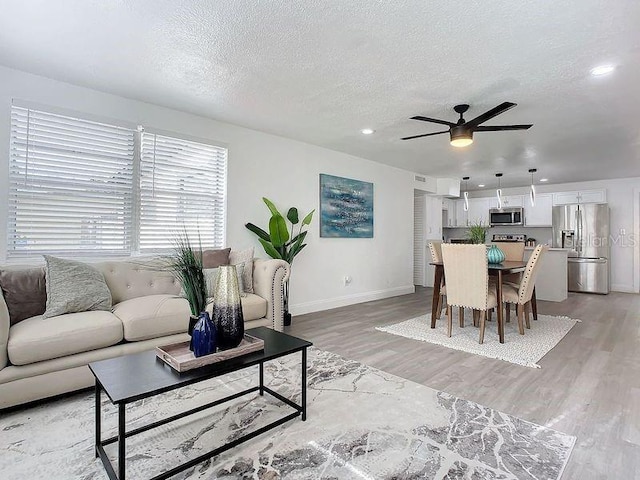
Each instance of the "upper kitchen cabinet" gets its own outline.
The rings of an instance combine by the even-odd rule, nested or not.
[[[495,197],[485,197],[483,198],[469,198],[468,224],[472,224],[481,223],[488,226],[490,222],[489,215],[489,210],[494,207]]]
[[[468,212],[464,210],[464,199],[460,199],[455,201],[455,226],[460,227],[464,227],[468,226]]]
[[[502,204],[503,208],[518,207],[523,207],[524,203],[524,195],[511,195],[509,196],[502,196]],[[494,197],[487,197],[491,199],[490,203],[489,208],[497,208],[497,197],[493,196]]]
[[[442,210],[444,214],[442,217],[443,221],[442,227],[444,228],[456,226],[456,204],[455,200],[444,198],[442,200]]]
[[[548,227],[552,226],[552,218],[553,194],[538,194],[536,197],[536,201],[534,206],[530,206],[530,201],[524,208],[525,226]]]
[[[584,203],[606,203],[606,190],[601,189],[599,190],[587,190],[581,191],[559,192],[553,194],[553,205],[562,205]]]

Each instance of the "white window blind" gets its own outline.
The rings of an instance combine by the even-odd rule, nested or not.
[[[203,247],[223,248],[225,240],[225,208],[227,149],[220,147],[146,132],[142,134],[141,147],[140,182],[140,223],[139,246],[141,252],[157,252],[172,249],[175,234],[186,230],[192,242],[196,243],[199,234]]]
[[[132,228],[133,169],[135,140],[135,132],[130,129],[14,106],[11,110],[11,124],[7,256],[11,258],[45,253],[96,256],[129,254],[131,250]]]

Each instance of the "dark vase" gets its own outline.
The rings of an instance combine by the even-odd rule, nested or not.
[[[291,325],[292,317],[291,313],[287,312],[284,312],[283,321],[284,326],[289,326]]]
[[[222,350],[234,348],[238,346],[244,337],[244,321],[237,276],[236,271],[236,267],[232,265],[219,266],[219,272],[216,280],[213,303],[213,321],[216,327],[218,336],[218,347]]]
[[[192,352],[193,350],[193,330],[196,323],[198,322],[199,318],[198,316],[191,315],[189,319],[188,331],[188,335],[192,336],[191,337],[189,348]]]
[[[192,334],[192,340],[193,350],[195,357],[199,357],[213,353],[216,351],[217,337],[217,333],[208,313],[209,312],[202,312],[199,317],[198,321],[194,326]]]

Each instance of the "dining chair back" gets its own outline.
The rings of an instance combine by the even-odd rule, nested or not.
[[[539,270],[540,260],[549,248],[547,245],[538,245],[532,253],[527,263],[527,266],[522,276],[518,291],[518,303],[523,304],[531,300],[536,279]]]
[[[499,242],[490,244],[495,245],[505,254],[505,261],[522,261],[524,257],[525,243],[523,242]]]
[[[452,244],[442,244],[442,255],[444,267],[444,273],[447,280],[447,301],[448,333],[451,337],[452,325],[452,306],[459,306],[460,327],[464,327],[464,308],[481,311],[480,324],[480,333],[479,344],[483,342],[487,310],[496,307],[496,297],[494,292],[489,290],[488,263],[486,245]]]
[[[549,247],[545,245],[538,245],[533,251],[528,261],[519,285],[507,284],[503,285],[502,292],[502,299],[507,305],[507,319],[509,315],[508,304],[515,304],[518,318],[518,326],[520,334],[524,335],[524,324],[526,324],[526,328],[530,329],[529,315],[529,311],[537,308],[535,305],[534,291],[536,278],[538,273],[541,259]],[[534,318],[537,317],[536,310],[534,310]]]
[[[430,242],[429,245],[431,256],[433,262],[442,262],[442,243],[440,242]]]

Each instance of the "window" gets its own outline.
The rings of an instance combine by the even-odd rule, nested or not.
[[[142,136],[140,171],[140,230],[139,243],[141,252],[165,250],[172,247],[172,237],[165,235],[167,231],[185,230],[193,240],[199,233],[203,245],[219,248],[224,246],[226,162],[226,149],[209,145],[144,132]]]
[[[141,133],[133,129],[20,107],[13,106],[11,112],[7,257],[13,258],[47,254],[90,256],[128,255],[140,252],[158,252],[170,250],[174,234],[184,228],[194,239],[199,231],[203,246],[222,247],[225,241],[226,149],[206,144],[150,133]]]

